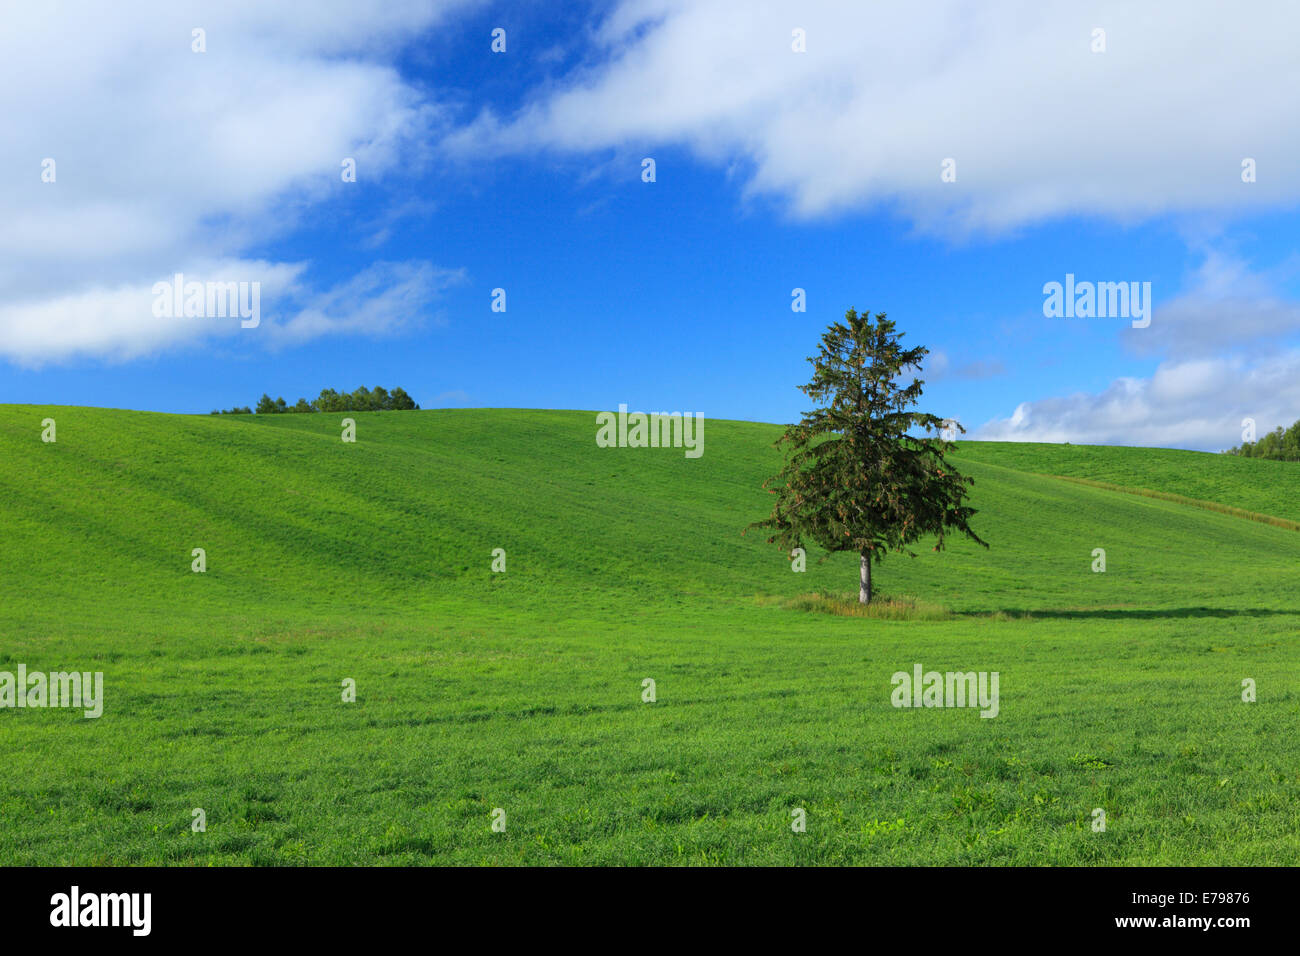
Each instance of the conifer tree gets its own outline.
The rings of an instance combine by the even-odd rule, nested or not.
[[[924,537],[936,536],[935,550],[942,550],[947,534],[960,533],[988,548],[967,523],[976,512],[964,503],[973,479],[963,476],[944,458],[955,446],[941,436],[946,422],[935,415],[910,410],[921,396],[923,382],[914,377],[908,386],[902,380],[920,368],[928,348],[903,349],[895,323],[879,312],[874,318],[851,309],[823,335],[818,355],[808,358],[814,369],[812,381],[799,388],[819,406],[786,430],[775,446],[786,452],[785,466],[763,486],[778,498],[768,519],[749,525],[769,530],[768,541],[789,550],[811,542],[830,552],[849,551],[860,555],[859,603],[868,604],[872,597],[871,567],[892,550],[916,555],[907,547]]]

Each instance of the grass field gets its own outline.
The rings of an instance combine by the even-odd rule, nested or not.
[[[969,458],[1036,473],[1098,481],[1132,488],[1161,492],[1265,514],[1292,521],[1300,521],[1300,483],[1291,462],[1255,460],[1228,455],[1212,455],[1184,450],[1052,444],[966,443]]]
[[[680,449],[598,449],[593,413],[502,410],[356,413],[357,443],[340,442],[340,415],[197,417],[68,407],[0,406],[0,669],[104,671],[104,716],[89,720],[76,710],[0,709],[0,864],[1292,864],[1300,860],[1300,533],[1203,508],[1059,480],[1058,475],[1170,493],[1300,521],[1300,469],[1291,464],[1183,452],[963,442],[956,461],[974,480],[975,529],[992,545],[891,557],[876,570],[881,590],[943,612],[890,621],[800,610],[800,595],[856,591],[856,557],[841,555],[794,574],[784,554],[741,529],[769,509],[760,482],[777,468],[776,425],[706,421],[704,457],[688,461]],[[892,673],[925,669],[999,672],[1001,699],[996,719],[972,709],[891,707]],[[192,548],[206,549],[207,573],[191,572]],[[40,441],[43,418],[57,420],[57,442]],[[506,549],[507,572],[491,573],[493,548]],[[807,832],[792,832],[791,809],[806,810]],[[1106,549],[1107,572],[1092,573],[1093,548]],[[206,811],[207,832],[191,831],[193,808]],[[506,810],[506,832],[490,829],[493,808]],[[1257,682],[1258,701],[1242,702],[1243,679]],[[356,680],[357,702],[341,701],[343,680]],[[1106,832],[1093,832],[1093,808],[1106,810]],[[644,679],[655,680],[657,701],[642,703]]]

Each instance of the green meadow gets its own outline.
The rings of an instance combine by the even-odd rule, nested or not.
[[[863,617],[826,611],[857,588],[856,556],[809,553],[806,573],[744,526],[770,509],[760,482],[778,468],[777,425],[705,420],[703,458],[687,459],[682,450],[597,448],[594,412],[490,410],[208,417],[83,408],[0,405],[0,671],[103,671],[104,715],[90,720],[74,709],[0,709],[0,865],[598,864],[1287,865],[1300,861],[1300,532],[1212,508],[1212,504],[1300,522],[1300,464],[1143,449],[962,442],[954,460],[973,479],[974,528],[991,544],[889,556],[875,582],[901,613]],[[987,720],[974,708],[894,708],[891,677],[919,663],[927,670],[999,672],[999,715]],[[356,419],[356,443],[340,441],[341,418]],[[42,419],[56,419],[57,442],[41,442]],[[206,572],[192,572],[193,548],[205,549]],[[506,572],[491,572],[495,548],[506,551]],[[1106,572],[1092,571],[1095,548],[1106,550]],[[805,811],[806,832],[792,830],[793,810]],[[343,702],[343,681],[355,681],[356,702]],[[504,833],[491,829],[494,809],[505,811]]]

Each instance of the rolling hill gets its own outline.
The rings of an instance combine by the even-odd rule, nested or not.
[[[707,420],[704,457],[690,461],[679,449],[597,448],[593,412],[493,410],[356,413],[357,442],[340,442],[340,415],[186,416],[72,407],[0,406],[0,669],[104,671],[105,713],[0,709],[0,741],[9,769],[0,785],[0,863],[885,863],[1291,863],[1300,858],[1300,771],[1296,764],[1300,532],[1197,506],[1063,480],[1080,478],[1300,520],[1300,475],[1291,464],[1156,450],[962,442],[956,461],[974,480],[975,529],[993,545],[890,557],[877,571],[878,587],[942,612],[892,621],[800,611],[799,595],[856,590],[856,557],[841,555],[794,575],[784,554],[741,529],[768,510],[760,482],[777,467],[776,425]],[[890,705],[892,673],[924,667],[1001,673],[1001,713],[988,721],[969,709],[899,709]],[[42,419],[56,419],[57,442],[41,442]],[[792,808],[806,810],[807,832],[790,830]],[[1106,549],[1107,572],[1092,572],[1093,549]],[[193,548],[206,551],[207,571],[192,573]],[[1242,680],[1256,682],[1258,701],[1242,702]],[[506,811],[506,832],[489,828],[494,808]],[[506,551],[506,573],[491,572],[495,548]],[[356,703],[341,701],[342,681],[355,680]],[[204,809],[207,831],[192,832],[193,809]],[[1095,808],[1107,812],[1106,832],[1092,830]],[[642,702],[644,680],[655,681],[655,702]]]

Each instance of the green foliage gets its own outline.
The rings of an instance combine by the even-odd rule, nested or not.
[[[268,395],[264,393],[258,402],[255,409],[257,414],[276,414],[288,412],[288,408],[283,396],[273,401]]]
[[[272,400],[265,392],[256,406],[256,413],[262,415],[292,413],[407,410],[419,410],[419,405],[415,403],[404,389],[397,387],[390,393],[383,386],[376,386],[373,390],[361,386],[351,393],[339,393],[332,389],[323,389],[317,399],[312,402],[300,397],[294,405],[288,405],[283,397]]]
[[[1280,425],[1272,432],[1266,434],[1255,443],[1247,442],[1231,449],[1226,453],[1245,457],[1289,461],[1300,461],[1300,419],[1289,428],[1284,430]]]
[[[919,368],[928,350],[922,346],[904,350],[896,325],[880,312],[875,317],[849,309],[843,323],[834,323],[822,337],[818,355],[808,358],[814,369],[812,381],[800,389],[820,405],[786,430],[777,445],[787,451],[785,466],[763,486],[778,497],[768,518],[750,526],[772,531],[767,540],[789,550],[810,540],[829,552],[849,551],[878,563],[887,551],[911,552],[909,546],[924,537],[935,536],[934,550],[942,550],[948,533],[957,532],[987,547],[967,523],[976,512],[965,503],[972,479],[963,476],[944,458],[954,444],[916,432],[939,432],[946,422],[935,415],[910,410],[920,398],[923,382],[915,377],[905,386],[899,378]]]
[[[395,410],[418,410],[419,406],[413,400],[402,387],[397,387],[393,390],[390,401],[389,407]]]

